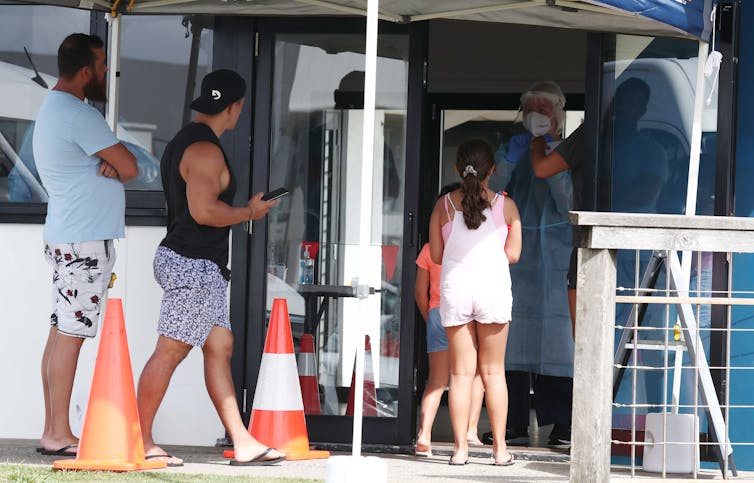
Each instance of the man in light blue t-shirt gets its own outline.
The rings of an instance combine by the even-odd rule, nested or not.
[[[45,255],[53,270],[53,310],[50,320],[51,327],[42,360],[42,379],[45,402],[45,421],[40,450],[43,454],[76,456],[78,439],[72,433],[69,420],[69,404],[79,354],[84,338],[96,336],[102,301],[106,299],[115,260],[113,239],[125,237],[125,197],[123,183],[138,176],[137,160],[117,139],[99,112],[83,100],[106,102],[106,66],[103,42],[99,37],[76,33],[69,36],[63,41],[58,50],[59,81],[49,93],[39,111],[34,130],[33,143],[34,156],[43,185],[49,196],[44,234]]]

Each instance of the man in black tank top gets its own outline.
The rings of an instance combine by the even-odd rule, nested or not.
[[[222,422],[234,443],[235,457],[231,465],[257,465],[274,464],[284,459],[282,454],[256,441],[245,428],[236,403],[230,365],[233,342],[227,307],[226,294],[230,273],[227,267],[228,259],[229,229],[231,225],[263,218],[276,201],[261,201],[262,193],[257,194],[241,207],[231,206],[237,184],[219,139],[223,132],[234,128],[243,107],[246,83],[236,72],[218,69],[203,78],[201,96],[190,105],[198,113],[194,121],[181,129],[166,147],[161,163],[161,171],[168,212],[168,230],[155,255],[154,264],[155,278],[164,291],[158,326],[159,337],[156,348],[141,374],[138,387],[138,407],[146,457],[165,460],[169,466],[182,466],[182,460],[166,453],[152,440],[152,428],[155,415],[163,398],[174,370],[194,346],[201,347],[204,355],[206,386]]]

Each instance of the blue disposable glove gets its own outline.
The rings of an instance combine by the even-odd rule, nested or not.
[[[507,149],[505,149],[505,158],[509,163],[514,164],[518,163],[529,148],[530,143],[532,139],[532,134],[528,133],[522,133],[512,136],[507,143]],[[500,148],[504,148],[502,144]]]
[[[503,161],[507,161],[507,157],[508,155],[504,143],[501,143],[498,148],[494,155],[496,165],[500,165]]]

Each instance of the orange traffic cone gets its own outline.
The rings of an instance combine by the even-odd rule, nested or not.
[[[377,409],[377,405],[376,392],[373,373],[372,362],[370,338],[366,334],[365,339],[364,368],[363,405],[363,416],[378,416]],[[346,416],[353,416],[354,412],[354,400],[355,370],[355,364],[354,368],[346,411]]]
[[[297,360],[299,380],[303,401],[304,410],[305,414],[321,414],[319,394],[319,387],[317,379],[317,369],[316,360],[314,352],[314,342],[312,334],[303,334],[300,344],[300,348]]]
[[[288,460],[320,459],[329,457],[329,451],[314,451],[310,450],[300,386],[297,382],[298,375],[286,299],[278,298],[273,301],[271,316],[258,378],[257,386],[253,402],[249,432],[256,439],[266,445],[284,452]],[[234,457],[233,450],[227,450],[223,453],[226,458]]]
[[[58,460],[53,463],[53,468],[57,470],[100,470],[121,472],[138,470],[166,468],[166,461],[146,460],[137,408],[136,396],[128,347],[121,299],[109,298],[107,305],[86,414],[75,460]]]

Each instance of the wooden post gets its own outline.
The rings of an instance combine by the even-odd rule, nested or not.
[[[613,359],[616,275],[616,250],[578,248],[578,272],[572,420],[572,439],[570,481],[578,483],[592,482],[601,483],[610,480],[610,466],[612,411],[612,387],[613,383],[611,367]]]

